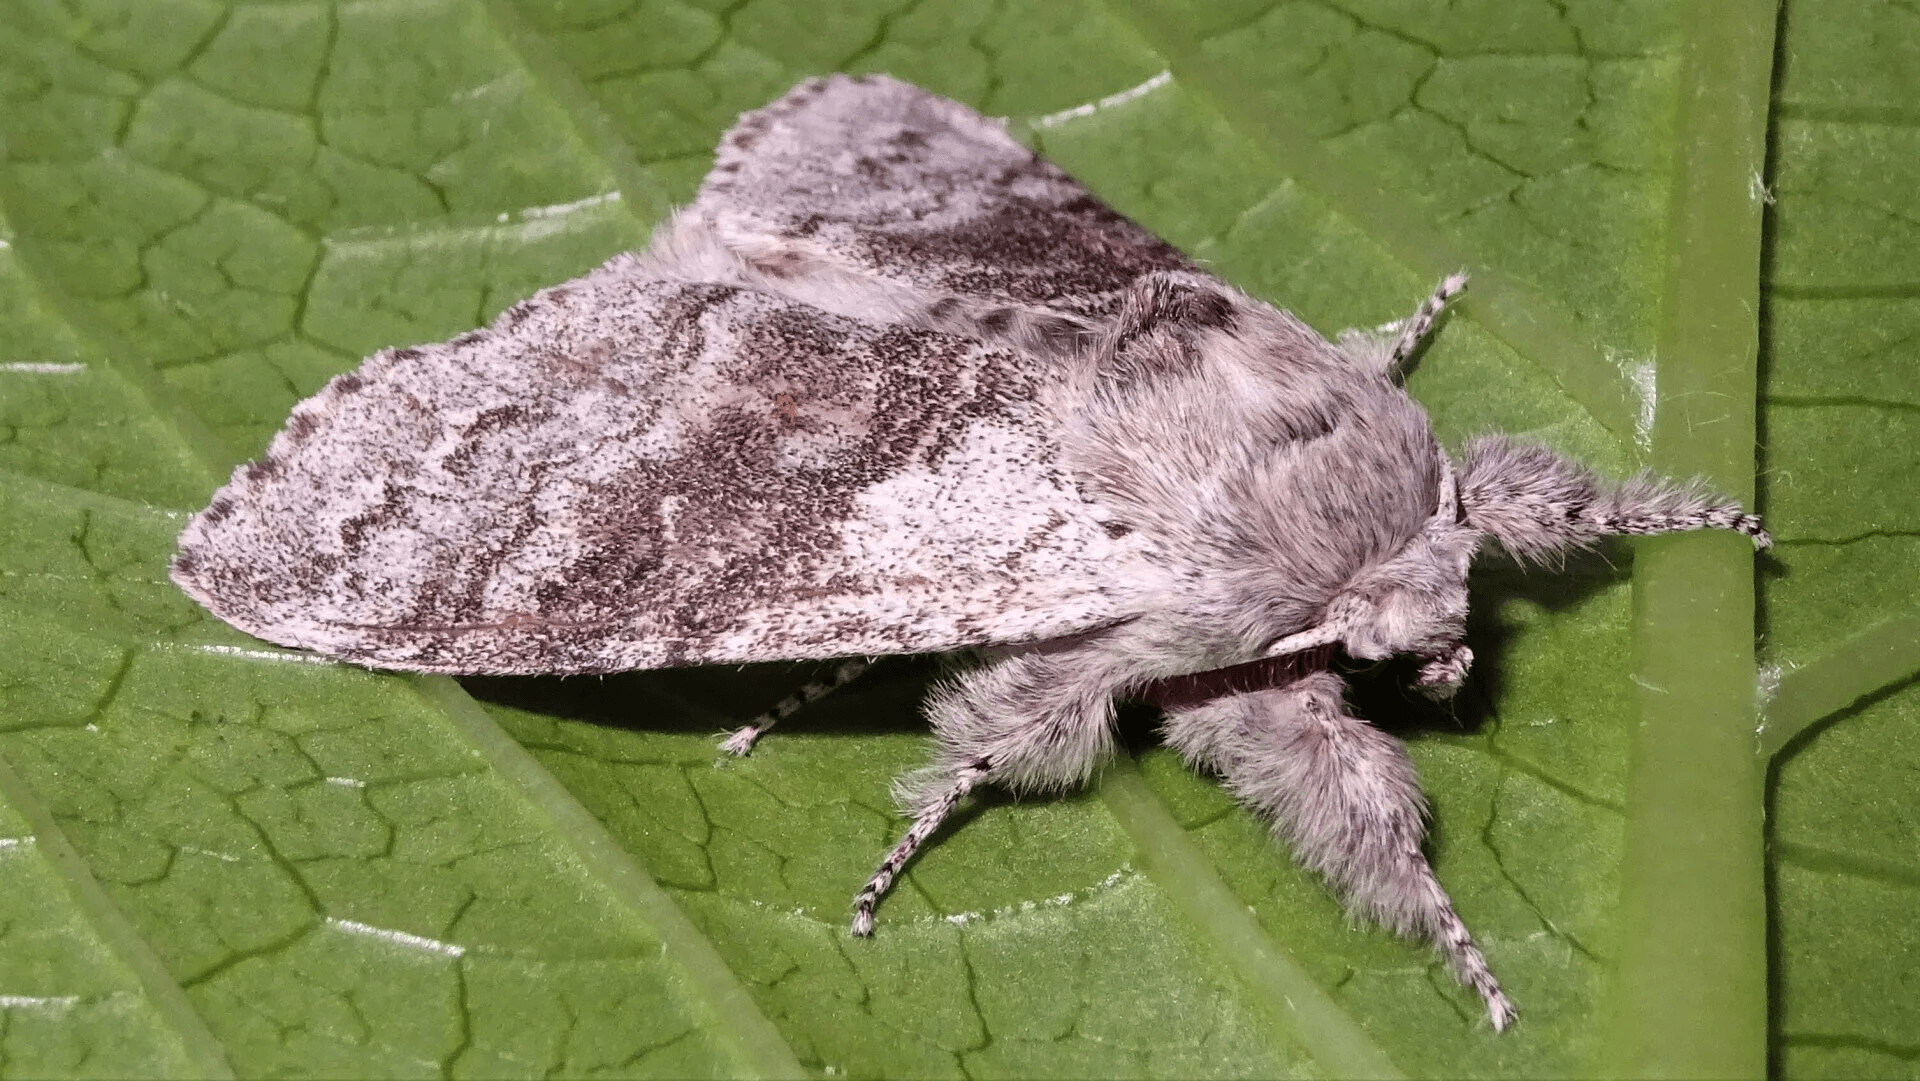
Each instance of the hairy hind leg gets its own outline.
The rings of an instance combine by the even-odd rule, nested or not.
[[[1094,646],[1067,647],[1007,655],[937,691],[927,707],[934,729],[936,752],[933,764],[900,778],[895,787],[896,800],[915,820],[857,896],[853,930],[859,936],[873,933],[874,908],[912,857],[975,786],[986,781],[1020,791],[1059,791],[1082,785],[1113,751],[1111,691],[1127,670],[1114,653]]]
[[[1483,997],[1493,1028],[1503,1031],[1517,1015],[1422,852],[1425,805],[1413,766],[1398,741],[1361,720],[1344,714],[1340,679],[1323,671],[1284,687],[1232,695],[1168,714],[1164,725],[1168,741],[1192,764],[1217,770],[1240,801],[1271,821],[1302,864],[1324,876],[1349,907],[1399,933],[1425,937],[1441,952],[1460,981]]]

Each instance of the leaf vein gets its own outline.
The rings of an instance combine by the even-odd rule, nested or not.
[[[1273,1016],[1332,1075],[1354,1077],[1398,1077],[1401,1072],[1350,1012],[1310,978],[1285,947],[1272,939],[1244,903],[1239,900],[1140,773],[1131,756],[1122,756],[1107,768],[1098,787],[1103,800],[1136,845],[1148,874],[1208,943],[1212,944]]]
[[[0,796],[24,818],[52,870],[63,880],[75,902],[105,947],[129,970],[166,1025],[178,1035],[190,1062],[203,1077],[231,1079],[236,1076],[223,1046],[211,1032],[182,987],[119,906],[100,885],[83,858],[62,833],[52,811],[4,758],[0,758]]]

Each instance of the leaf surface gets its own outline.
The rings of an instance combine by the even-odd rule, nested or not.
[[[217,4],[211,0],[0,0],[0,864],[0,1072],[33,1075],[1577,1076],[1652,1068],[1649,1043],[1716,1072],[1847,1077],[1920,1075],[1920,691],[1920,497],[1920,225],[1909,195],[1920,183],[1920,15],[1890,0],[1716,6],[1704,16],[1668,2],[1016,0],[426,0]],[[1530,574],[1490,559],[1475,575],[1475,677],[1450,711],[1418,703],[1393,669],[1357,677],[1355,707],[1409,740],[1433,805],[1437,869],[1524,1014],[1497,1039],[1427,950],[1357,926],[1219,787],[1155,746],[1149,713],[1125,716],[1131,753],[1086,794],[1016,802],[992,795],[911,867],[867,942],[846,934],[849,897],[899,831],[887,784],[926,753],[917,708],[940,663],[899,659],[806,711],[743,762],[716,763],[714,737],[805,681],[806,666],[638,673],[601,680],[442,680],[373,675],[264,646],[211,620],[165,580],[174,534],[231,467],[259,452],[295,403],[378,347],[449,337],[645,238],[668,207],[691,196],[726,125],[807,74],[884,70],[1001,115],[1114,206],[1325,332],[1397,319],[1444,273],[1468,265],[1476,284],[1409,380],[1449,446],[1491,429],[1542,439],[1616,475],[1650,462],[1756,492],[1780,545],[1749,574],[1738,544],[1681,551],[1621,546]],[[1713,760],[1649,754],[1645,724],[1661,714],[1653,655],[1683,669],[1732,670]],[[1717,968],[1675,952],[1655,900],[1760,897],[1752,914],[1705,918]],[[1735,589],[1713,637],[1670,623],[1668,559]],[[1654,797],[1713,774],[1740,781],[1727,813],[1670,823]],[[1706,979],[1727,995],[1655,1010],[1639,989]],[[1682,833],[1743,860],[1663,871]],[[1758,425],[1711,462],[1682,447],[1718,423]],[[1712,323],[1677,286],[1710,288],[1754,322]],[[1715,34],[1760,44],[1723,71],[1698,59]],[[1758,251],[1702,264],[1703,244],[1748,227]],[[1657,1021],[1723,1037],[1665,1049]],[[1689,176],[1734,198],[1676,200]]]

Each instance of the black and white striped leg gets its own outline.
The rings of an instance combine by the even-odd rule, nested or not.
[[[1463,292],[1467,282],[1467,274],[1457,273],[1446,278],[1412,315],[1401,321],[1399,331],[1388,360],[1389,371],[1398,371],[1409,359],[1430,332],[1435,320],[1451,300]]]
[[[1750,538],[1757,549],[1771,548],[1773,542],[1758,516],[1747,513],[1736,504],[1713,505],[1674,511],[1661,504],[1672,501],[1665,491],[1655,490],[1644,506],[1637,506],[1628,499],[1622,499],[1612,513],[1600,519],[1600,528],[1608,535],[1649,535],[1706,529],[1723,529],[1740,533]]]
[[[813,702],[864,674],[872,666],[870,661],[856,658],[844,661],[824,678],[810,681],[767,711],[732,733],[721,744],[721,750],[735,756],[744,756],[750,752],[758,739],[776,724]]]
[[[985,763],[960,769],[949,786],[925,807],[909,828],[902,840],[891,850],[856,898],[852,930],[855,935],[871,936],[874,926],[874,910],[879,898],[888,891],[900,872],[918,850],[937,830],[954,809],[989,771]]]

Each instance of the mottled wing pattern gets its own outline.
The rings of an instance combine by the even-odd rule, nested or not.
[[[823,261],[908,288],[933,303],[949,298],[1043,309],[1094,320],[1114,314],[1123,289],[1146,273],[1195,268],[1180,252],[1098,201],[1077,183],[1010,137],[1000,125],[957,103],[888,77],[836,75],[804,82],[779,100],[742,118],[721,141],[716,162],[691,210],[704,217],[724,240],[774,277],[804,275],[810,262]]]
[[[1032,364],[1007,350],[925,329],[856,320],[732,284],[662,279],[658,261],[623,255],[587,277],[546,291],[506,312],[490,327],[442,344],[384,351],[298,407],[263,459],[243,468],[184,532],[173,575],[189,593],[226,621],[266,639],[381,667],[461,673],[593,672],[694,663],[924,651],[1072,634],[1125,616],[1110,587],[1117,546],[1060,470]]]

